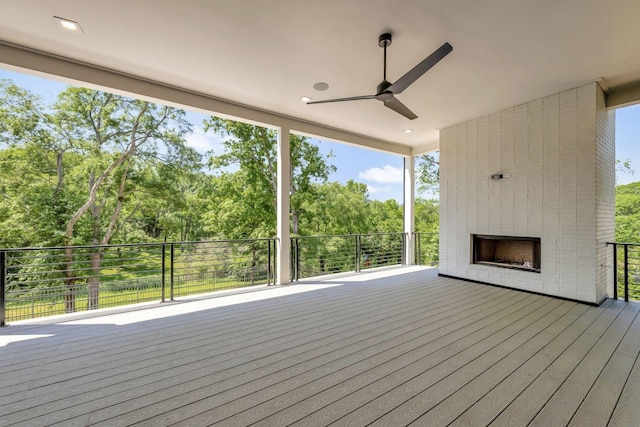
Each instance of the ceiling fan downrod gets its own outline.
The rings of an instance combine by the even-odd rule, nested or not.
[[[378,42],[380,47],[384,48],[383,71],[383,81],[379,84],[377,89],[377,93],[380,94],[385,90],[391,85],[386,79],[387,63],[387,47],[391,45],[392,41],[392,37],[391,33],[384,33],[379,36],[379,40]]]

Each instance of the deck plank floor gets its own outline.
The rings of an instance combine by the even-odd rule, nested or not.
[[[172,425],[287,426],[365,425],[394,426],[638,425],[640,413],[640,304],[609,300],[597,307],[511,290],[438,277],[435,269],[409,267],[347,276],[302,281],[294,285],[207,299],[186,300],[144,310],[16,323],[0,331],[0,426]]]

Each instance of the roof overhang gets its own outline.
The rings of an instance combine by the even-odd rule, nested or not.
[[[640,59],[634,41],[640,39],[640,4],[637,0],[471,1],[404,0],[400,2],[369,0],[292,0],[239,2],[235,0],[204,2],[164,0],[115,0],[97,3],[80,0],[6,0],[0,20],[0,64],[72,83],[274,127],[285,127],[302,134],[364,146],[401,155],[415,155],[438,148],[438,129],[596,81],[608,89],[608,105],[615,107],[640,101]],[[453,45],[453,51],[398,97],[419,116],[412,122],[373,100],[307,106],[299,101],[302,94],[318,99],[370,94],[382,78],[382,52],[376,40],[383,31],[393,33],[393,43],[388,50],[388,77],[394,81],[446,41]],[[68,18],[82,25],[82,33],[66,34],[53,16]],[[313,89],[315,82],[327,82],[330,89],[320,92]],[[408,127],[415,131],[409,134],[401,132]]]

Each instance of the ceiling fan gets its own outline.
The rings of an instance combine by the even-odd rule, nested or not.
[[[386,80],[386,50],[392,41],[392,36],[389,32],[379,35],[378,45],[384,49],[384,61],[383,80],[377,87],[376,95],[368,95],[306,102],[309,104],[315,104],[370,99],[376,99],[383,102],[385,106],[411,120],[418,118],[412,111],[398,100],[394,95],[400,94],[420,77],[452,51],[453,47],[449,43],[445,43],[430,55],[423,60],[394,83],[391,83]]]

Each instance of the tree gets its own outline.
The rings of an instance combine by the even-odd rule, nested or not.
[[[631,159],[627,158],[627,159],[623,161],[619,159],[616,159],[616,175],[621,174],[627,174],[632,175],[634,174],[634,170],[631,166]]]
[[[213,191],[213,177],[207,175],[202,172],[165,163],[155,163],[133,176],[131,181],[136,189],[136,209],[125,224],[127,227],[120,239],[125,242],[140,242],[150,239],[156,241],[163,238],[174,241],[194,241],[209,237],[203,219],[208,207]]]
[[[122,213],[127,210],[126,203],[130,200],[129,217],[136,209],[136,200],[131,196],[132,182],[146,169],[165,163],[181,169],[199,168],[200,156],[184,144],[184,136],[190,132],[190,124],[184,119],[185,111],[88,89],[70,87],[59,94],[54,105],[44,105],[40,99],[8,81],[1,81],[0,141],[19,152],[37,152],[40,163],[36,182],[39,187],[36,192],[44,196],[51,205],[50,219],[65,247],[65,281],[69,289],[67,300],[67,311],[75,311],[74,288],[79,279],[74,272],[74,249],[70,246],[78,243],[100,245],[108,244],[122,223]],[[104,248],[99,248],[90,255],[90,275],[87,279],[89,294],[89,308],[98,308],[99,270]],[[63,223],[62,232],[57,228]]]
[[[385,201],[372,201],[368,202],[369,207],[371,228],[372,232],[383,233],[391,233],[402,232],[403,228],[403,206],[398,203],[395,199],[390,199]]]
[[[212,235],[225,239],[236,239],[261,238],[273,236],[275,232],[275,210],[271,193],[267,191],[262,186],[247,184],[252,181],[245,169],[234,172],[226,172],[217,177],[213,177],[213,185],[215,190],[208,201],[208,208],[203,217],[206,230]]]
[[[620,185],[616,187],[616,241],[636,243],[640,242],[640,182],[635,182],[625,185]]]
[[[420,253],[415,254],[420,257],[419,263],[427,263],[435,265],[439,259],[439,205],[437,199],[416,199],[415,204],[415,229],[418,234]]]
[[[417,158],[416,170],[418,189],[421,192],[426,192],[436,195],[439,191],[439,152],[423,154]]]
[[[211,129],[223,136],[224,153],[220,155],[209,153],[209,166],[217,170],[220,178],[218,189],[227,197],[225,206],[216,205],[216,211],[210,218],[210,226],[231,233],[228,238],[245,238],[258,233],[262,237],[272,236],[275,232],[275,220],[277,189],[277,133],[273,130],[258,126],[212,117],[204,123],[205,131]],[[308,138],[297,135],[290,135],[291,160],[289,190],[290,199],[292,232],[298,235],[303,200],[314,193],[314,182],[325,182],[335,167],[327,163],[328,158],[321,154],[318,147],[308,142]],[[220,171],[219,168],[238,167],[238,172]],[[231,210],[241,210],[232,213]]]
[[[300,227],[302,235],[325,235],[344,234],[365,233],[370,232],[373,228],[367,199],[368,195],[366,184],[349,180],[345,185],[335,182],[316,184],[312,197],[305,198],[303,203]]]

